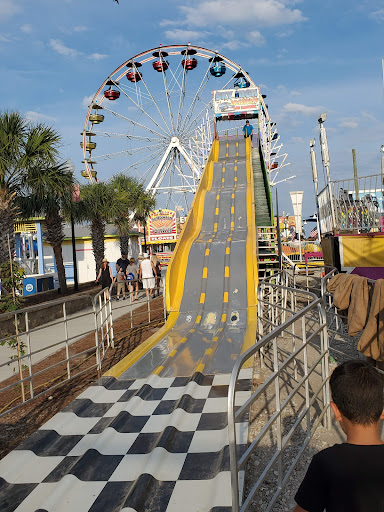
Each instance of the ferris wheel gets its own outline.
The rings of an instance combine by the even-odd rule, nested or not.
[[[249,76],[240,66],[217,52],[188,44],[182,45],[160,46],[133,56],[122,64],[105,79],[93,97],[86,116],[82,136],[83,161],[85,168],[81,175],[97,182],[97,176],[106,177],[121,172],[137,178],[145,184],[146,190],[157,197],[159,207],[188,211],[193,193],[195,192],[211,146],[213,137],[212,91],[239,88],[256,87]]]

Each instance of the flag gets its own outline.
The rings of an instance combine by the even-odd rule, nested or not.
[[[316,238],[318,235],[318,228],[316,227],[314,228],[313,228],[309,234],[309,237],[312,238]]]
[[[293,242],[296,238],[296,233],[294,229],[291,234],[291,241]]]

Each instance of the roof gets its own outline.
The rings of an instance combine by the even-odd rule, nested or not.
[[[75,238],[91,238],[90,225],[85,225],[75,224],[74,233],[75,231]],[[119,232],[117,226],[113,224],[106,224],[106,237],[120,237]],[[71,228],[70,224],[66,223],[64,225],[64,233],[65,239],[71,239],[72,237]],[[128,237],[138,237],[143,236],[142,232],[134,229],[128,233]]]

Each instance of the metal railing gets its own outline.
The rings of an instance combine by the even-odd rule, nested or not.
[[[263,508],[263,512],[271,511],[320,422],[324,421],[328,428],[330,424],[328,341],[325,311],[323,300],[315,294],[279,285],[275,276],[260,284],[258,294],[258,331],[255,345],[238,358],[231,375],[228,394],[228,415],[229,445],[232,491],[232,511],[237,512],[247,510],[261,489],[266,478],[275,484],[275,490],[269,500],[267,508]],[[240,370],[248,362],[254,358],[266,380],[253,393],[243,406],[236,410],[235,405],[236,386]],[[251,413],[250,430],[254,429],[253,439],[243,453],[238,453],[235,424],[247,413]],[[241,502],[239,482],[239,472],[244,471],[251,458],[256,458],[256,482],[251,485],[245,499]],[[259,453],[267,449],[269,454],[262,465],[262,457],[258,458]],[[293,441],[300,432],[304,438],[298,443]],[[282,283],[287,279],[283,271],[279,278]],[[296,450],[293,462],[291,450]],[[297,311],[297,304],[301,305],[301,309]],[[291,457],[285,457],[289,450]]]
[[[0,417],[11,412],[18,407],[93,369],[101,376],[103,363],[109,349],[115,347],[115,341],[113,315],[118,316],[120,304],[115,302],[112,310],[112,297],[116,283],[109,288],[103,289],[93,297],[86,294],[75,297],[59,299],[0,315],[0,345],[5,345],[1,349],[9,358],[0,365]],[[154,305],[148,296],[134,302],[128,292],[128,301],[122,302],[122,307],[135,305],[140,306],[147,305],[146,310],[135,312],[132,306],[124,314],[129,316],[130,320],[126,328],[119,329],[120,336],[139,324],[145,326],[152,322],[155,317],[160,317],[163,322],[166,318],[165,293],[161,306]],[[89,337],[82,348],[76,342],[84,340]],[[162,286],[155,287],[158,293],[165,284],[161,281]],[[13,345],[14,349],[6,348],[9,344]],[[53,362],[46,358],[53,356]],[[55,319],[47,322],[48,317]]]
[[[166,306],[165,281],[165,277],[162,277],[157,280],[153,289],[152,288],[153,295],[152,297],[146,293],[144,288],[142,289],[139,288],[140,283],[145,282],[148,278],[129,280],[125,281],[125,292],[127,303],[131,306],[147,305],[147,311],[138,312],[131,307],[129,312],[130,324],[130,328],[134,328],[134,316],[136,319],[140,318],[140,323],[144,324],[152,322],[157,316],[156,313],[160,311],[164,320],[166,320],[167,315]],[[110,287],[110,295],[113,300],[115,294],[117,298],[117,288],[118,282],[113,282]],[[161,295],[163,299],[161,307],[153,307],[152,302],[152,298],[158,297]],[[121,302],[122,306],[114,304],[117,311],[120,307],[124,307],[126,303]],[[135,295],[143,294],[141,298],[135,299]],[[123,292],[119,297],[119,301],[123,301]]]
[[[323,234],[335,230],[338,232],[349,231],[362,232],[384,232],[383,180],[382,174],[377,174],[358,178],[342,180],[332,182],[318,194],[321,231]]]

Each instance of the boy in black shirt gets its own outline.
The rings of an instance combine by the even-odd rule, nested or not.
[[[380,440],[379,429],[380,419],[384,418],[383,404],[384,406],[383,378],[375,368],[360,360],[350,360],[337,367],[331,376],[330,383],[333,402],[330,403],[336,418],[347,437],[347,442],[323,450],[314,456],[303,481],[295,497],[297,505],[294,512],[374,512],[384,512],[384,443]]]

